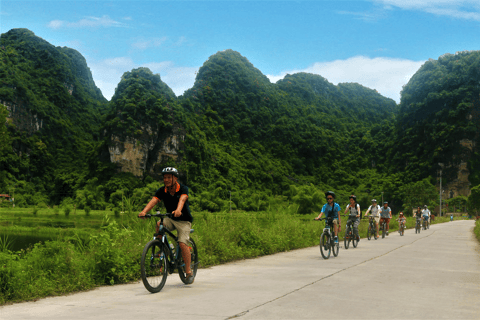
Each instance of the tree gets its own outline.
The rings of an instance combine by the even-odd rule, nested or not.
[[[407,184],[400,188],[401,195],[404,200],[404,209],[405,213],[412,209],[411,208],[420,206],[421,207],[425,204],[429,206],[437,204],[437,191],[435,187],[428,178],[423,179],[423,180]]]
[[[480,185],[477,185],[471,189],[471,193],[468,198],[467,207],[468,205],[468,210],[471,215],[474,211],[476,215],[480,209]]]

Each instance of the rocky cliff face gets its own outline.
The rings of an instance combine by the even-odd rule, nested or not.
[[[155,178],[159,178],[163,168],[162,163],[165,163],[170,157],[177,162],[181,161],[180,152],[184,147],[185,134],[182,128],[175,126],[170,134],[155,133],[148,129],[144,128],[149,136],[133,137],[128,137],[123,138],[118,136],[112,135],[110,138],[109,149],[110,161],[118,165],[118,170],[122,172],[130,172],[138,177],[142,177],[147,174],[151,175]],[[150,136],[156,136],[156,139],[151,139]]]
[[[459,196],[463,196],[467,197],[470,195],[471,183],[469,180],[470,171],[468,167],[468,163],[465,161],[461,161],[459,165],[454,168],[458,171],[456,177],[452,180],[446,180],[442,179],[442,189],[444,190],[443,199],[447,199],[452,198]],[[466,139],[464,139],[459,142],[470,154],[474,151],[475,144],[474,141]],[[438,188],[440,187],[438,184]]]

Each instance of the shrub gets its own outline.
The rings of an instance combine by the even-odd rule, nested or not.
[[[64,213],[66,217],[67,216],[68,217],[71,211],[71,207],[70,206],[66,206],[64,209]]]
[[[90,216],[91,208],[89,206],[85,206],[84,209],[86,216]]]

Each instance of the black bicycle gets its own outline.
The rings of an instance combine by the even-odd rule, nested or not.
[[[180,247],[178,242],[178,238],[163,226],[163,221],[165,217],[173,218],[172,213],[162,214],[158,213],[156,214],[146,214],[144,218],[159,217],[161,222],[159,232],[154,234],[153,240],[149,241],[144,248],[141,259],[141,277],[146,289],[152,293],[157,293],[164,287],[168,273],[173,274],[177,269],[180,278],[183,283],[187,284],[187,277],[185,273],[185,266]],[[194,241],[191,237],[188,243],[188,247],[190,251],[191,259],[191,269],[194,276],[196,276],[198,265],[198,252]],[[169,241],[169,237],[175,241],[176,247]],[[190,233],[195,232],[191,228]]]
[[[374,239],[377,240],[377,234],[376,229],[375,220],[373,216],[369,216],[369,224],[367,232],[367,236],[368,240],[371,240],[372,235]]]
[[[423,216],[422,221],[423,219],[423,229],[426,230],[429,228],[428,218],[427,216]]]
[[[356,248],[358,244],[358,240],[356,235],[354,233],[354,224],[357,219],[356,215],[342,215],[344,216],[348,216],[345,233],[344,240],[345,249],[348,249],[350,242],[352,242],[353,247]]]
[[[381,230],[382,234],[382,238],[385,238],[387,230],[387,223],[385,219],[383,219],[381,224],[380,225],[379,233]]]
[[[330,255],[333,250],[334,257],[338,256],[339,250],[339,243],[335,241],[333,231],[334,226],[333,225],[333,217],[326,217],[328,218],[313,219],[317,221],[326,220],[325,226],[322,233],[320,237],[320,250],[321,254],[324,259],[329,259]]]
[[[415,233],[420,233],[421,229],[421,217],[417,216],[416,217],[416,222],[415,229]]]

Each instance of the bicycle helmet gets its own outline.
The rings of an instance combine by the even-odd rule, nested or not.
[[[388,201],[384,201],[384,204],[388,204]]]
[[[404,215],[404,213],[402,212],[400,212],[399,215]]]
[[[429,207],[426,205],[424,205],[424,208],[427,209]]]
[[[350,194],[349,199],[354,199],[355,203],[356,201],[356,196],[355,195],[351,195]]]
[[[335,193],[332,191],[328,191],[325,193],[325,197],[328,197],[330,194],[334,199],[335,197]]]
[[[171,174],[177,177],[178,179],[179,175],[177,169],[173,167],[167,167],[162,170],[162,176],[166,174]]]
[[[371,202],[374,203],[372,202],[376,203],[378,201],[376,199],[372,199]]]

